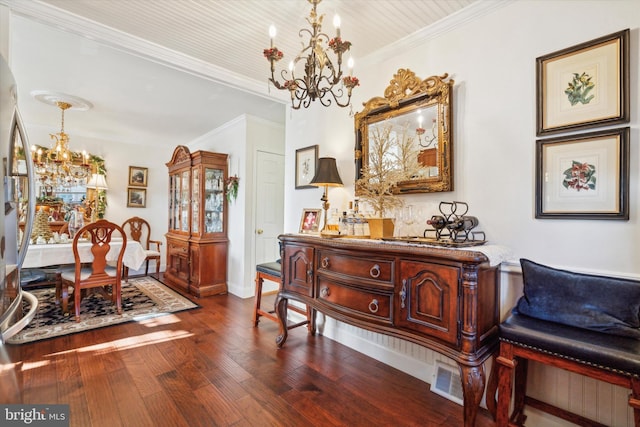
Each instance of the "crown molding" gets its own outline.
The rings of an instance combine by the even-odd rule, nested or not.
[[[85,18],[73,14],[39,1],[0,0],[0,4],[7,6],[15,14],[91,40],[107,46],[180,71],[268,99],[285,103],[291,101],[285,94],[272,94],[267,92],[265,82],[252,79],[240,74],[175,51]]]
[[[359,62],[367,64],[375,64],[402,53],[423,46],[426,42],[491,12],[506,5],[512,4],[515,0],[481,0],[475,2],[468,6],[408,36],[381,48],[370,54],[360,59]]]

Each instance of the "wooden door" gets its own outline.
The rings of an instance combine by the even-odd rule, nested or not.
[[[282,233],[284,228],[284,156],[272,153],[258,151],[256,156],[255,229],[255,264],[274,261],[280,258],[278,239],[278,235]]]

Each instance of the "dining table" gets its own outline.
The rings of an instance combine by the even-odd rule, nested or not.
[[[55,265],[75,264],[72,241],[64,243],[29,244],[22,268],[40,268]],[[139,242],[128,238],[123,258],[123,264],[131,270],[136,270],[140,269],[146,258],[145,250]],[[92,243],[87,240],[82,240],[78,242],[78,250],[80,257],[82,263],[89,263],[93,261],[93,255],[91,252]],[[123,243],[123,239],[113,238],[110,243],[110,250],[107,254],[107,261],[117,261],[117,257]]]

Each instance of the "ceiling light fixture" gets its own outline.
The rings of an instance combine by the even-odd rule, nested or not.
[[[61,131],[56,134],[50,134],[52,140],[55,140],[55,146],[47,150],[40,147],[32,146],[32,157],[35,167],[35,171],[39,178],[45,186],[57,187],[68,187],[84,184],[91,173],[91,169],[88,161],[89,157],[86,151],[79,153],[72,152],[69,148],[69,140],[68,136],[64,131],[64,112],[73,106],[69,102],[58,101],[54,103],[62,110]]]
[[[337,14],[334,18],[334,25],[336,29],[336,37],[330,38],[327,34],[322,32],[322,23],[324,15],[317,16],[316,7],[322,0],[308,0],[313,6],[307,21],[312,26],[311,30],[304,28],[299,31],[299,36],[309,35],[309,42],[289,65],[288,73],[285,69],[280,73],[284,83],[277,81],[274,75],[276,62],[283,58],[283,52],[273,45],[276,32],[275,26],[271,25],[269,31],[271,46],[263,52],[271,66],[271,76],[268,80],[279,90],[289,90],[293,109],[298,109],[302,106],[306,108],[310,105],[311,101],[319,100],[323,106],[330,106],[333,100],[339,107],[349,107],[352,89],[359,84],[359,80],[352,75],[353,59],[348,60],[349,75],[343,77],[342,64],[342,55],[351,48],[351,42],[342,39],[340,33],[340,19]],[[296,77],[295,70],[301,60],[304,66],[304,77]],[[330,59],[329,48],[336,56],[335,63]],[[344,99],[346,87],[346,100]]]

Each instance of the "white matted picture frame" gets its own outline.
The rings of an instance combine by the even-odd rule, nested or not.
[[[309,184],[315,175],[318,159],[318,145],[314,145],[296,150],[295,165],[295,189],[316,188],[318,187]]]
[[[302,213],[299,232],[305,234],[319,234],[320,232],[319,228],[321,216],[321,209],[316,209],[304,208]]]
[[[536,141],[536,218],[567,219],[629,219],[629,149],[630,127],[621,128]]]
[[[630,100],[629,29],[621,31],[536,58],[537,92],[537,136],[568,131],[630,122]]]

